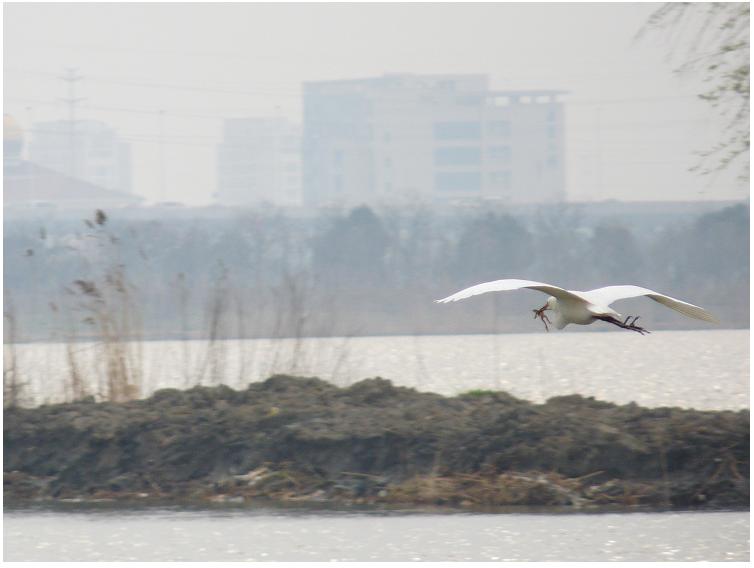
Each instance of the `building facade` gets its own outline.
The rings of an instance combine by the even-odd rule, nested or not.
[[[131,178],[131,160],[130,145],[123,141],[112,128],[99,121],[83,120],[72,123],[67,121],[36,122],[32,128],[32,137],[29,147],[29,160],[46,168],[109,190],[130,193],[132,189]]]
[[[217,174],[218,184],[216,198],[217,202],[224,205],[252,205],[265,203],[283,206],[296,206],[301,204],[301,127],[281,118],[243,118],[224,120],[223,139],[218,148],[217,159]]]
[[[453,202],[492,200],[504,203],[538,203],[564,200],[565,190],[564,167],[563,108],[559,91],[492,91],[485,75],[388,75],[369,79],[313,82],[304,84],[303,182],[304,201],[310,205],[376,203],[402,203],[414,201]]]

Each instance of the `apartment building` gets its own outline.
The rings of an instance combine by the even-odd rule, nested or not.
[[[562,92],[553,90],[507,91],[490,90],[486,75],[406,75],[402,74],[355,80],[320,81],[304,83],[303,170],[303,197],[308,205],[403,203],[421,201],[450,203],[487,200],[505,203],[538,203],[564,200],[565,188]]]
[[[224,120],[223,138],[218,148],[217,161],[218,185],[216,199],[222,205],[250,205],[266,203],[282,206],[295,206],[301,204],[301,127],[282,118],[241,118]]]

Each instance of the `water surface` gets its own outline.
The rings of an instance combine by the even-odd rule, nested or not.
[[[316,514],[267,511],[186,511],[164,510],[64,513],[33,511],[14,511],[4,515],[4,561],[430,561],[749,561],[749,514],[744,512],[593,514],[352,514],[321,512]]]
[[[10,510],[4,514],[4,560],[48,561],[234,561],[318,561],[339,560],[370,561],[603,561],[747,561],[749,557],[749,514],[741,512],[593,514],[406,514],[280,511],[239,509],[194,511],[166,509],[113,509],[105,510]],[[140,357],[145,395],[160,387],[224,383],[240,389],[277,371],[318,376],[344,386],[366,377],[383,376],[400,385],[451,395],[472,389],[503,389],[521,398],[540,402],[553,395],[577,393],[620,403],[633,401],[645,406],[669,405],[704,409],[749,408],[749,330],[659,331],[648,336],[621,332],[381,337],[204,342],[157,341],[131,345]],[[28,379],[36,402],[60,400],[70,370],[62,344],[15,345],[19,372]],[[91,381],[92,390],[103,375],[100,347],[92,344],[75,345],[78,370]]]
[[[450,395],[473,389],[502,389],[524,399],[541,402],[552,396],[576,393],[618,403],[635,402],[644,406],[678,406],[702,409],[737,409],[749,407],[749,330],[658,331],[647,336],[619,331],[446,336],[405,336],[268,340],[196,341],[154,341],[131,345],[142,372],[142,395],[147,395],[158,388],[223,383],[238,389],[278,372],[321,377],[343,386],[368,377],[381,376],[397,384]],[[29,382],[31,398],[36,402],[60,400],[71,371],[64,344],[25,344],[15,346],[20,376]],[[74,347],[77,368],[95,392],[97,381],[106,375],[100,345],[79,343]]]

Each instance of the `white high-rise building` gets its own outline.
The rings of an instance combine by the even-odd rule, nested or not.
[[[131,162],[130,145],[123,141],[112,128],[99,121],[82,120],[72,123],[68,121],[36,122],[32,128],[32,137],[29,146],[29,160],[40,165],[74,178],[83,180],[106,189],[123,192],[131,192]]]
[[[486,75],[386,75],[369,79],[309,82],[304,85],[303,187],[305,203],[312,205],[374,203],[397,203],[409,201],[454,202],[469,200],[491,200],[507,203],[538,203],[564,200],[565,190],[562,92],[550,90],[522,91],[490,91]]]
[[[283,206],[296,206],[301,204],[301,128],[282,118],[242,118],[224,120],[223,139],[218,148],[217,163],[218,185],[216,200],[225,205],[250,205],[266,203]]]

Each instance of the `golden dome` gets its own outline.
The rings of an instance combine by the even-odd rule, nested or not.
[[[13,140],[21,140],[23,137],[23,132],[16,120],[12,116],[8,114],[4,114],[3,133],[4,141]]]
[[[3,152],[5,160],[12,159],[19,159],[23,145],[23,132],[16,120],[10,114],[4,114],[3,133]]]

